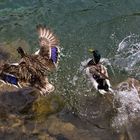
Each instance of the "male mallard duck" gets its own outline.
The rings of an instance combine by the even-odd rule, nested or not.
[[[24,51],[20,46],[17,50],[20,55],[21,55],[21,61],[20,59],[19,63],[13,63],[11,64],[7,63],[3,65],[2,64],[0,76],[1,81],[5,83],[10,84],[17,87],[25,87],[30,86],[35,88],[39,90],[41,94],[44,94],[52,92],[54,90],[54,86],[51,84],[49,82],[46,74],[47,74],[48,71],[51,71],[56,68],[58,64],[59,46],[59,42],[57,38],[50,29],[46,28],[45,26],[39,25],[38,24],[37,29],[39,37],[39,41],[40,49],[36,52],[35,53],[30,55],[24,52]]]
[[[99,91],[102,94],[104,94],[110,91],[112,92],[111,86],[108,75],[107,68],[100,63],[101,56],[98,50],[90,50],[92,49],[88,50],[93,54],[93,59],[92,59],[87,63],[86,68],[86,74],[87,74],[95,89]]]

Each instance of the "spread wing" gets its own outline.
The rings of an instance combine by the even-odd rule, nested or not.
[[[56,67],[58,65],[59,57],[59,43],[58,39],[51,30],[45,27],[46,26],[38,25],[37,28],[39,38],[39,42],[40,48],[35,54],[37,55],[38,54],[48,61],[49,59],[50,66],[53,65]],[[48,66],[49,68],[49,65]]]

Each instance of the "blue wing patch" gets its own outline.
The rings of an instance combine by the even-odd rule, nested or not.
[[[51,50],[51,58],[54,63],[57,63],[58,59],[58,48],[56,47],[52,47]]]
[[[3,81],[14,85],[19,86],[18,83],[18,79],[13,75],[8,74],[4,74],[1,76],[1,80],[3,80]]]

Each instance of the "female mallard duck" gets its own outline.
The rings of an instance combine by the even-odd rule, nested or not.
[[[35,53],[30,55],[26,54],[22,48],[20,46],[17,50],[20,55],[21,55],[21,59],[19,62],[19,63],[8,64],[4,64],[1,68],[0,78],[2,82],[18,87],[25,87],[30,86],[35,88],[39,90],[41,94],[44,94],[52,92],[54,90],[54,86],[51,84],[49,82],[46,74],[47,74],[48,71],[51,71],[56,68],[58,64],[59,46],[59,42],[57,38],[50,29],[48,29],[44,26],[38,25],[37,28],[38,33],[39,37],[39,41],[40,49],[36,52]]]
[[[110,91],[112,92],[111,86],[108,75],[107,68],[100,63],[101,56],[99,52],[97,51],[99,50],[90,50],[88,51],[92,52],[93,56],[93,59],[92,59],[87,63],[86,68],[86,74],[87,74],[95,89],[97,90],[102,94],[104,94]]]

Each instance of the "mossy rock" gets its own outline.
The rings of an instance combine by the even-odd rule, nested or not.
[[[34,114],[34,118],[38,120],[38,121],[42,121],[43,120],[48,116],[50,115],[58,112],[61,111],[64,106],[64,102],[62,98],[60,96],[56,95],[49,95],[51,96],[43,97],[42,96],[40,97],[33,103],[32,110]]]
[[[8,112],[5,106],[0,102],[0,120],[6,120],[8,117]]]

